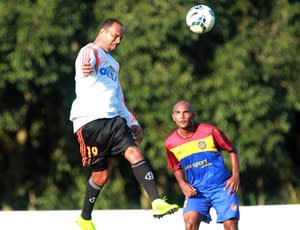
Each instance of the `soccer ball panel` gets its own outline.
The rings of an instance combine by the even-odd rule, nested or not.
[[[209,7],[205,5],[198,5],[194,6],[187,12],[186,17],[186,23],[191,31],[195,33],[200,34],[205,33],[211,30],[214,25],[215,19],[215,15],[212,9]]]

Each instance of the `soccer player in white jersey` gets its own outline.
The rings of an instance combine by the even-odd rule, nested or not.
[[[118,77],[119,67],[119,63],[109,54],[116,49],[121,42],[123,35],[123,24],[118,20],[110,18],[104,21],[100,26],[100,30],[94,42],[88,44],[80,50],[75,63],[76,72],[75,79],[75,83],[76,97],[72,105],[70,119],[73,123],[74,132],[77,136],[80,147],[80,150],[83,166],[91,167],[92,173],[87,183],[83,207],[81,214],[78,218],[77,222],[81,229],[90,230],[94,230],[95,227],[92,221],[92,210],[103,186],[107,183],[109,174],[108,167],[108,158],[119,155],[124,156],[131,165],[134,174],[137,180],[144,188],[152,202],[152,209],[154,217],[160,217],[174,212],[178,210],[178,205],[166,203],[165,199],[160,199],[158,193],[154,176],[149,164],[145,159],[140,149],[137,145],[143,138],[142,130],[132,113],[129,112],[125,104],[122,91]]]

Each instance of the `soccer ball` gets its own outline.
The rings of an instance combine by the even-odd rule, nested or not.
[[[214,25],[215,19],[215,15],[212,9],[209,7],[205,5],[197,5],[195,6],[194,6],[187,12],[186,17],[186,24],[188,25],[190,30],[195,33],[200,34],[205,33],[211,30]]]

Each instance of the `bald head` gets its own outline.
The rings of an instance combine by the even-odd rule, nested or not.
[[[195,113],[194,111],[191,103],[187,101],[183,100],[179,101],[173,106],[172,118],[173,120],[176,124],[178,128],[182,130],[186,130],[190,131],[193,130],[194,119],[195,117]]]
[[[178,101],[173,107],[173,113],[177,110],[179,109],[177,108],[182,106],[187,108],[189,112],[192,112],[190,113],[194,112],[194,111],[193,107],[191,103],[185,100],[180,100],[182,101]]]

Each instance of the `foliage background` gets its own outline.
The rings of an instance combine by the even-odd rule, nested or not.
[[[3,210],[42,209],[80,209],[89,172],[81,167],[79,151],[69,118],[69,110],[74,97],[74,62],[79,48],[94,39],[100,22],[108,17],[116,17],[126,25],[126,34],[122,44],[114,55],[121,65],[121,79],[128,107],[136,114],[144,130],[145,138],[141,146],[156,172],[160,193],[168,195],[170,201],[182,202],[183,198],[172,174],[166,167],[163,141],[175,127],[170,118],[172,105],[179,99],[191,100],[198,114],[198,122],[216,123],[238,146],[240,154],[241,187],[239,192],[241,205],[300,203],[300,102],[299,98],[300,78],[299,38],[300,34],[300,2],[284,0],[266,1],[245,0],[235,1],[221,0],[200,2],[212,6],[216,15],[216,24],[210,33],[198,36],[189,31],[185,24],[185,14],[190,7],[200,3],[196,1],[170,0],[120,0],[116,1],[102,0],[87,1],[55,0],[0,0],[0,188],[0,206]],[[117,208],[149,208],[150,202],[135,180],[127,162],[120,158],[110,162],[111,178],[95,207],[100,209]]]

